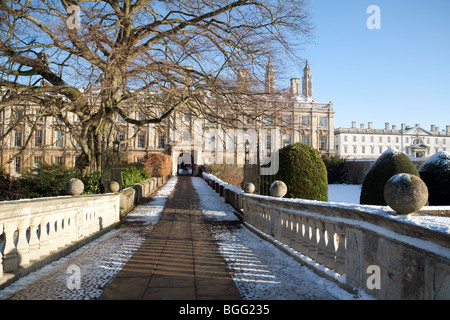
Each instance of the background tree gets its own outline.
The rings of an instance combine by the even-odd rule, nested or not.
[[[100,170],[102,147],[111,145],[115,132],[115,121],[119,115],[126,121],[138,127],[148,123],[157,123],[167,118],[178,108],[185,107],[197,114],[214,115],[220,120],[227,117],[210,101],[234,102],[237,107],[235,95],[249,89],[239,87],[233,79],[244,65],[255,79],[261,79],[268,57],[278,57],[280,62],[289,57],[295,59],[296,46],[311,36],[311,27],[306,6],[303,0],[283,0],[253,1],[248,0],[196,1],[107,0],[103,1],[58,0],[0,0],[0,80],[1,92],[0,109],[26,103],[36,103],[42,110],[38,117],[55,117],[65,131],[76,139],[80,146],[85,165],[92,171]],[[5,137],[20,123],[28,122],[32,127],[36,117],[25,110],[3,130],[1,138]],[[76,114],[80,119],[76,122],[70,121],[68,114]],[[133,116],[137,109],[146,116],[138,119]],[[24,141],[29,142],[32,133]]]

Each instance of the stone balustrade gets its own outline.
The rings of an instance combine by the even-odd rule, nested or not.
[[[134,207],[142,198],[147,197],[166,182],[169,178],[153,178],[116,193],[112,194],[77,196],[69,196],[0,202],[0,289],[21,277],[67,254],[119,225],[121,218],[134,208]]]
[[[209,185],[219,190],[228,190],[224,195],[238,197],[242,197],[242,206],[233,206],[243,214],[244,224],[253,231],[276,245],[281,249],[322,276],[334,281],[349,291],[362,291],[378,299],[450,299],[450,226],[448,217],[432,216],[422,213],[417,215],[397,216],[386,207],[331,203],[296,199],[283,199],[249,194],[227,187],[225,183],[210,175],[203,176]],[[440,207],[427,207],[427,212],[442,211]],[[429,228],[428,220],[433,218],[433,228]]]

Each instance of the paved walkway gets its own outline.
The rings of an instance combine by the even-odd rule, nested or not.
[[[193,187],[190,177],[179,176],[174,192],[167,201],[164,211],[154,229],[150,235],[104,291],[100,298],[110,300],[116,299],[151,300],[229,300],[242,299],[220,253],[208,230],[201,211],[197,210],[197,196]]]

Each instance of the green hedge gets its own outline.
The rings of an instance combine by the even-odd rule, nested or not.
[[[328,191],[327,170],[317,150],[307,144],[301,143],[296,143],[287,146],[279,150],[279,168],[278,172],[275,176],[275,180],[280,180],[286,183],[288,190],[286,196],[288,198],[297,198],[322,201],[328,201]]]
[[[387,149],[369,169],[364,179],[362,186],[360,198],[360,204],[387,206],[386,202],[384,198],[384,188],[387,181],[393,176],[399,173],[409,173],[420,177],[417,169],[407,155],[395,149]]]
[[[435,206],[446,205],[450,205],[450,154],[446,152],[441,151],[432,156],[426,161],[422,165],[419,169],[420,176],[427,186],[429,193],[429,205]]]

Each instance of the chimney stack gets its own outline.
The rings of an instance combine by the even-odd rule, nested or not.
[[[291,84],[291,94],[295,96],[299,95],[300,93],[300,78],[293,78],[290,80]]]
[[[237,80],[238,84],[238,88],[244,92],[248,92],[250,88],[250,70],[245,68],[242,68],[238,70],[238,75]]]

